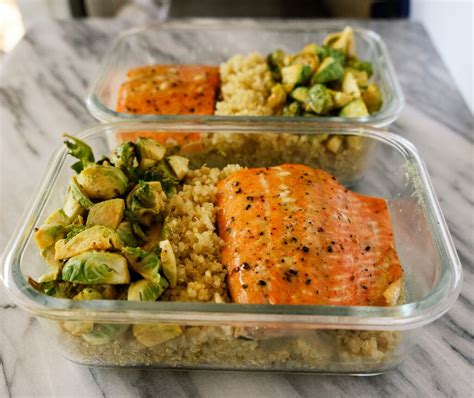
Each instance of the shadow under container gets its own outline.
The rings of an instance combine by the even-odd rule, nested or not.
[[[45,175],[3,257],[3,282],[16,304],[38,318],[53,341],[52,346],[59,348],[68,359],[89,366],[225,370],[331,373],[362,375],[378,374],[392,369],[407,357],[413,344],[414,331],[444,314],[455,301],[461,288],[461,266],[434,193],[424,164],[415,148],[407,141],[393,134],[367,127],[303,123],[252,125],[210,122],[204,123],[163,122],[159,123],[134,123],[104,124],[82,132],[78,137],[86,141],[98,156],[108,154],[121,141],[147,135],[163,142],[172,138],[181,143],[181,153],[190,157],[192,165],[218,167],[237,162],[243,166],[270,166],[286,162],[299,163],[328,170],[353,190],[362,194],[383,197],[388,203],[397,250],[405,273],[405,299],[403,303],[389,307],[361,306],[255,305],[179,302],[77,301],[49,297],[31,288],[26,279],[30,276],[35,279],[49,269],[39,254],[33,238],[34,230],[52,211],[61,206],[72,171],[70,167],[73,161],[63,146],[55,152]],[[334,135],[360,143],[335,154],[319,143]],[[93,328],[88,335],[73,335],[67,331],[74,325]],[[232,151],[224,150],[227,144]]]
[[[279,48],[289,54],[299,52],[307,43],[322,43],[327,34],[343,30],[345,26],[337,21],[320,21],[314,22],[263,22],[227,21],[223,22],[205,21],[180,22],[174,21],[128,30],[118,37],[105,54],[102,65],[86,99],[86,104],[89,111],[100,122],[131,121],[194,120],[196,116],[178,115],[134,114],[116,111],[120,86],[127,80],[127,72],[131,69],[145,65],[162,64],[196,64],[219,65],[235,55],[257,52],[266,55]],[[373,67],[373,76],[371,80],[380,88],[384,102],[381,110],[367,117],[351,118],[349,122],[383,128],[388,126],[397,119],[404,105],[404,97],[385,44],[378,34],[373,31],[355,26],[358,22],[353,22],[356,51],[358,58],[372,62]],[[347,123],[348,119],[337,116],[305,117],[263,116],[211,116],[198,116],[201,122],[216,120],[223,122],[245,121],[258,123],[290,121],[298,123],[304,120],[316,123],[326,122]]]

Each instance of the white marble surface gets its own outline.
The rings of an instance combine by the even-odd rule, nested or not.
[[[464,268],[464,286],[459,300],[445,316],[419,331],[411,356],[395,370],[381,376],[366,378],[330,376],[144,371],[139,370],[91,369],[70,363],[50,347],[51,343],[43,333],[37,321],[15,306],[0,287],[0,397],[41,396],[56,397],[116,397],[129,396],[188,397],[294,397],[385,396],[470,397],[473,391],[473,313],[474,291],[473,264],[473,119],[423,28],[410,22],[370,22],[362,24],[380,33],[388,45],[407,100],[407,105],[392,130],[411,140],[419,149],[424,157]],[[108,44],[124,26],[125,22],[93,20],[88,22],[64,22],[39,25],[31,29],[16,49],[4,59],[0,69],[0,169],[1,173],[0,200],[0,250],[4,247],[14,228],[37,181],[41,177],[52,151],[59,145],[62,132],[77,132],[95,123],[85,108],[83,99]]]

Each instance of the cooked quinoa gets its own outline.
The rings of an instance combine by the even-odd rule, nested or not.
[[[217,102],[215,115],[253,115],[266,116],[274,114],[272,108],[267,104],[267,100],[270,94],[271,89],[274,84],[266,62],[263,56],[257,53],[252,53],[246,56],[241,55],[234,56],[220,66],[221,88],[222,101]]]
[[[221,299],[228,302],[226,282],[226,270],[219,260],[219,252],[221,241],[215,229],[217,215],[216,200],[217,182],[240,168],[240,166],[230,165],[223,169],[203,167],[197,170],[189,171],[181,191],[170,199],[167,210],[169,213],[166,226],[170,229],[169,239],[172,245],[177,260],[178,280],[177,286],[166,291],[162,299],[176,301],[215,301]]]

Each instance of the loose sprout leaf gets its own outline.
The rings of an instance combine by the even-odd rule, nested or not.
[[[71,179],[70,185],[71,193],[73,197],[84,209],[89,210],[94,205],[93,203],[84,192],[78,182],[76,176],[72,176]]]
[[[79,173],[86,167],[95,162],[93,152],[90,146],[85,143],[77,138],[67,134],[63,135],[71,140],[63,141],[69,150],[67,153],[76,158],[80,160],[71,166],[73,170]]]

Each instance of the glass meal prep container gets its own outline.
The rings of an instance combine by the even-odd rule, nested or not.
[[[74,161],[63,146],[54,153],[45,174],[3,256],[3,282],[15,303],[36,317],[53,340],[52,346],[59,348],[67,358],[77,363],[90,366],[122,367],[332,373],[367,375],[385,372],[400,364],[408,355],[416,337],[414,331],[444,314],[455,301],[461,288],[461,265],[433,190],[424,164],[417,151],[409,142],[395,135],[369,127],[334,124],[293,123],[290,127],[279,124],[255,124],[251,126],[219,122],[195,123],[164,121],[160,123],[130,123],[102,124],[77,135],[90,145],[97,156],[106,155],[120,142],[142,136],[154,137],[171,132],[182,137],[183,149],[188,138],[199,136],[199,149],[182,153],[191,158],[191,167],[209,166],[218,167],[237,162],[244,166],[270,166],[287,162],[300,163],[329,170],[355,192],[385,198],[388,202],[397,250],[405,273],[405,299],[402,304],[387,307],[361,306],[266,305],[182,302],[140,302],[105,300],[76,301],[51,297],[34,290],[27,282],[28,277],[36,279],[49,268],[40,256],[33,237],[34,231],[53,210],[61,207],[72,171],[70,167]],[[360,143],[336,155],[320,143],[333,135]],[[71,335],[64,327],[72,322],[93,324],[94,339]],[[178,328],[182,333],[164,342],[145,343],[136,337],[150,334],[160,339]],[[231,142],[233,151],[227,151],[220,143]]]
[[[261,22],[257,25],[243,22],[184,22],[172,21],[165,23],[127,31],[117,38],[106,54],[97,77],[86,99],[86,105],[91,114],[101,122],[128,121],[158,121],[177,118],[183,120],[197,117],[190,115],[174,116],[146,114],[133,114],[116,111],[119,88],[125,81],[128,70],[140,66],[156,64],[196,64],[219,65],[235,55],[256,52],[266,55],[277,49],[281,49],[288,53],[296,53],[309,43],[321,43],[327,34],[341,30],[345,27],[339,22],[320,21],[310,23],[306,22],[280,23]],[[351,118],[351,123],[362,123],[377,127],[386,127],[398,118],[404,103],[403,95],[386,47],[379,35],[370,30],[354,27],[354,34],[357,55],[362,59],[373,63],[373,74],[372,81],[380,88],[384,102],[381,110],[367,117]],[[214,119],[222,121],[243,120],[258,122],[268,121],[279,122],[286,120],[297,122],[303,117],[267,116],[211,116],[198,116],[202,122]],[[312,122],[347,122],[349,119],[336,116],[304,117]]]

